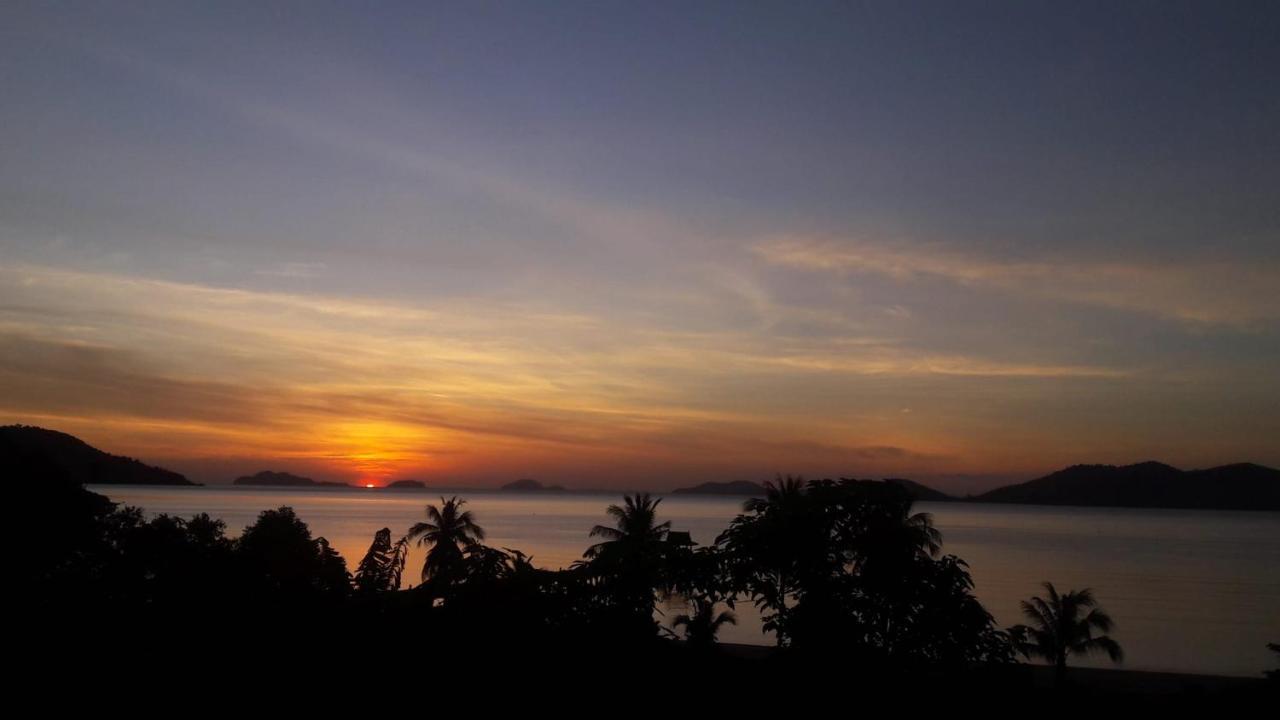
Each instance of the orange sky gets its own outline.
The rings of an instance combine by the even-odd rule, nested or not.
[[[267,467],[353,483],[415,478],[434,483],[493,485],[524,476],[573,485],[668,488],[703,480],[766,479],[777,473],[938,478],[940,485],[965,488],[995,479],[1026,476],[1076,461],[1130,461],[1152,456],[1190,464],[1250,458],[1249,439],[1205,432],[1190,453],[1181,439],[1195,420],[1153,415],[1100,418],[1091,406],[1151,403],[1138,392],[1151,383],[1175,392],[1188,386],[1178,378],[1145,378],[1129,368],[1022,363],[908,352],[890,342],[834,343],[828,338],[784,348],[745,332],[682,332],[612,323],[605,318],[508,305],[423,306],[357,299],[237,290],[28,266],[0,269],[0,292],[41,311],[6,312],[2,419],[69,431],[109,451],[134,455],[215,483]],[[1076,417],[1072,405],[1090,404]]]

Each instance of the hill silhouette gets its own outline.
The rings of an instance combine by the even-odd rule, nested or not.
[[[69,434],[33,426],[13,425],[0,427],[0,468],[26,467],[35,464],[57,468],[66,479],[77,484],[124,484],[197,485],[180,474],[163,468],[147,465],[136,459],[106,453]]]
[[[552,492],[563,492],[567,489],[558,485],[544,485],[538,481],[531,479],[520,479],[501,486],[500,491],[521,492],[537,492],[541,491]]]
[[[886,478],[884,482],[902,487],[915,501],[924,502],[941,502],[958,500],[957,498],[914,481],[900,478]]]
[[[1134,507],[1193,509],[1280,510],[1280,470],[1249,463],[1241,463],[1200,470],[1185,471],[1159,462],[1145,462],[1126,466],[1100,465],[1076,465],[1025,483],[999,488],[976,496],[970,499],[979,502],[1058,505]]]
[[[387,484],[383,489],[426,489],[426,484],[418,480],[406,479],[404,480],[398,480]]]
[[[1280,470],[1248,462],[1187,471],[1153,461],[1129,465],[1075,465],[1024,483],[1002,487],[974,496],[957,498],[910,480],[890,477],[883,482],[903,487],[914,500],[932,502],[956,500],[991,503],[1190,509],[1255,510],[1280,511]],[[73,484],[134,484],[197,485],[179,473],[146,464],[136,459],[106,453],[67,433],[33,426],[13,425],[0,427],[0,467],[21,473],[22,468],[41,468],[44,475],[52,473]],[[319,481],[285,472],[263,471],[233,480],[235,485],[294,487],[352,487],[344,483]],[[675,489],[672,494],[759,496],[764,487],[752,481],[708,482],[693,487]],[[564,492],[566,488],[523,478],[503,486],[501,490],[515,492]],[[418,481],[399,481],[387,487],[418,489],[426,486]]]
[[[730,482],[706,482],[690,488],[681,488],[673,490],[673,494],[729,495],[734,496],[762,496],[764,492],[764,487],[758,483],[750,481],[732,481]]]
[[[236,485],[259,486],[284,486],[288,487],[311,486],[336,487],[351,487],[345,483],[317,481],[311,478],[294,475],[287,472],[280,472],[265,470],[250,476],[243,476],[235,479],[232,483]]]

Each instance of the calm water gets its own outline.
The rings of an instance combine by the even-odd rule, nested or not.
[[[1091,587],[1117,622],[1116,638],[1125,646],[1128,668],[1256,676],[1277,663],[1264,644],[1280,641],[1280,513],[1105,509],[922,503],[919,508],[932,514],[945,539],[944,550],[969,562],[979,598],[1002,626],[1020,622],[1018,600],[1038,592],[1041,580],[1051,580],[1060,588]],[[389,526],[398,536],[421,517],[424,504],[439,499],[429,492],[218,487],[188,488],[100,486],[94,490],[152,513],[187,515],[204,511],[225,521],[233,534],[252,522],[260,510],[290,504],[316,535],[325,536],[354,568],[378,529]],[[543,567],[563,567],[581,557],[591,525],[606,522],[604,507],[617,499],[599,495],[472,493],[467,497],[492,546],[522,549]],[[669,496],[661,503],[661,516],[702,544],[710,543],[739,511],[740,498]],[[739,626],[724,628],[722,641],[771,644],[760,632],[758,616],[748,604],[739,605]],[[417,576],[423,557],[421,550],[410,556],[408,575]]]

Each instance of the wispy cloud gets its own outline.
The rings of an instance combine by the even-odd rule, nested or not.
[[[1017,261],[964,251],[942,244],[889,243],[868,241],[782,237],[756,243],[751,252],[770,264],[814,271],[852,275],[874,274],[905,283],[944,281],[972,288],[1103,307],[1170,318],[1188,322],[1247,327],[1280,319],[1280,268],[1263,262],[1223,261],[1191,261],[1176,263],[1154,259],[1144,262],[1051,258]]]
[[[287,262],[256,270],[255,274],[269,277],[292,278],[317,278],[323,276],[328,271],[328,267],[325,263],[315,262]]]
[[[756,462],[802,465],[822,456],[829,465],[842,458],[863,468],[930,464],[939,456],[935,438],[910,441],[882,421],[853,430],[847,417],[803,417],[798,405],[785,423],[773,418],[780,388],[840,384],[840,378],[917,378],[948,382],[977,376],[1092,380],[1118,376],[1113,369],[922,353],[881,338],[784,338],[747,332],[674,332],[660,326],[616,325],[603,316],[502,303],[450,302],[411,304],[354,298],[240,290],[29,266],[0,266],[0,412],[12,419],[54,415],[79,424],[94,419],[120,429],[170,425],[193,457],[230,452],[263,457],[301,457],[358,472],[387,474],[413,467],[464,472],[492,466],[495,451],[561,468],[629,460],[648,467],[675,467],[690,441],[737,467]],[[758,395],[713,401],[702,389],[715,386],[727,371],[753,380]],[[868,453],[874,447],[900,447],[900,455]],[[686,469],[706,466],[704,460],[684,460]],[[829,450],[814,454],[815,437]]]
[[[323,152],[355,158],[371,166],[421,178],[438,180],[458,191],[473,191],[513,210],[549,221],[589,243],[606,246],[617,252],[632,252],[655,248],[657,240],[676,236],[690,238],[694,233],[667,220],[663,215],[639,210],[635,206],[585,198],[586,194],[565,189],[549,178],[530,177],[488,157],[483,144],[471,142],[461,147],[455,135],[399,108],[391,97],[370,95],[368,105],[351,100],[351,105],[363,108],[356,121],[334,112],[330,97],[320,105],[285,101],[276,93],[255,92],[252,86],[228,81],[214,73],[190,71],[174,60],[159,60],[135,48],[106,43],[79,45],[99,60],[148,79],[186,97],[289,140]],[[347,67],[342,69],[350,88],[362,88],[376,83]],[[368,125],[375,118],[394,119],[375,128]],[[298,72],[298,68],[274,68],[279,72]]]

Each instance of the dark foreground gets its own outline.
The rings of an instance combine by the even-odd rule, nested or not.
[[[428,680],[434,690],[480,684],[497,696],[513,684],[567,692],[640,683],[639,702],[665,698],[670,684],[689,697],[844,697],[851,693],[977,693],[984,697],[1134,695],[1249,697],[1275,694],[1278,681],[1071,669],[1064,674],[1015,661],[1049,647],[1035,628],[1000,629],[977,600],[963,560],[939,553],[940,536],[897,487],[880,483],[787,481],[747,507],[713,547],[692,549],[655,517],[658,502],[640,494],[606,510],[616,524],[590,530],[599,541],[569,570],[542,570],[518,550],[486,546],[482,529],[456,498],[435,506],[399,540],[383,528],[355,569],[287,507],[266,511],[235,538],[214,517],[146,517],[137,509],[119,507],[49,468],[28,462],[15,522],[6,647],[21,687],[29,677],[48,683],[58,697],[91,681],[143,694],[202,681],[225,693],[263,685],[316,698],[365,693],[371,703],[397,698]],[[755,601],[785,649],[717,644],[716,630],[742,601]],[[655,599],[667,593],[688,599],[690,614],[673,619],[680,636],[654,622]],[[414,538],[430,548],[418,585],[403,590],[405,548]],[[1073,619],[1074,647],[1119,650]],[[1057,594],[1047,585],[1054,606],[1093,605],[1087,593]],[[1095,609],[1089,616],[1102,632],[1111,622]]]
[[[228,696],[263,691],[308,693],[310,702],[323,699],[313,693],[349,694],[368,684],[391,696],[411,695],[416,688],[476,693],[473,702],[510,702],[508,693],[536,688],[545,694],[561,694],[556,703],[571,708],[597,694],[642,687],[655,696],[738,706],[754,704],[750,694],[803,693],[806,701],[819,702],[822,697],[886,697],[933,702],[954,698],[983,698],[1003,704],[1065,700],[1116,699],[1265,703],[1268,708],[1280,698],[1280,683],[1264,679],[1072,667],[1061,684],[1048,666],[1019,664],[941,668],[900,668],[869,666],[838,655],[794,653],[760,646],[721,645],[709,650],[693,650],[680,641],[660,640],[648,645],[619,645],[606,640],[529,644],[467,641],[462,633],[427,638],[412,635],[370,643],[356,634],[330,638],[333,627],[318,628],[314,634],[261,627],[252,633],[194,619],[143,632],[104,620],[98,632],[73,638],[57,633],[18,634],[25,639],[10,647],[12,657],[25,659],[14,675],[22,679],[30,669],[47,681],[49,669],[57,669],[56,676],[121,693],[161,691],[183,694],[208,691],[212,685]],[[654,696],[635,701],[661,705]]]

